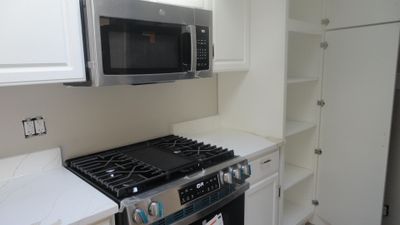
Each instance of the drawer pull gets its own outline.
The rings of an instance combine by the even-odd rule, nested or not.
[[[260,164],[266,164],[271,162],[273,160],[269,159],[265,161]]]

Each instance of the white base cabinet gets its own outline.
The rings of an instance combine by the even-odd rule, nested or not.
[[[252,174],[248,181],[250,184],[250,189],[246,191],[245,202],[245,225],[278,225],[279,211],[279,202],[280,198],[279,193],[280,186],[279,181],[280,151],[277,151],[248,161],[252,168]]]
[[[245,200],[245,225],[278,225],[278,203],[279,199],[278,194],[279,181],[278,177],[278,173],[276,173],[269,177],[264,179],[253,185],[251,187],[246,193]]]
[[[0,47],[1,51],[0,56],[0,86],[4,86],[24,84],[67,82],[85,81],[85,68],[79,0],[40,0],[36,1],[14,0],[3,4],[0,8],[0,12],[1,18],[0,22],[1,36]]]

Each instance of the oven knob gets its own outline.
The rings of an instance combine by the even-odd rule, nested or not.
[[[135,224],[147,224],[149,222],[148,217],[145,211],[141,209],[136,209],[133,214],[133,220]]]
[[[243,174],[247,176],[251,176],[251,172],[252,173],[250,164],[245,164],[241,166],[241,168],[243,172]]]
[[[224,183],[231,184],[233,183],[232,170],[232,168],[229,168],[229,171],[224,173],[223,174],[223,179]]]
[[[160,218],[161,217],[163,217],[164,213],[164,207],[162,203],[158,202],[151,202],[148,209],[149,213],[149,215]]]
[[[235,179],[240,180],[242,179],[242,172],[241,167],[237,167],[239,168],[233,169],[233,175]]]

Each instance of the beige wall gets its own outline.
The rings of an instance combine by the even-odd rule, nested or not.
[[[179,81],[174,83],[139,86],[124,86],[93,88],[73,88],[65,87],[59,84],[15,87],[0,87],[0,158],[55,147],[61,145],[65,159],[135,142],[168,134],[172,123],[185,121],[217,114],[217,84],[215,78],[195,80]],[[27,117],[44,115],[48,132],[46,136],[36,137],[28,139],[24,138],[21,120]]]

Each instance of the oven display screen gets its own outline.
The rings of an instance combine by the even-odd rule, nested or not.
[[[210,192],[211,192],[220,188],[219,180],[217,175],[210,177],[202,180],[179,190],[179,194],[181,203],[181,205],[185,204],[189,202],[205,195]]]

